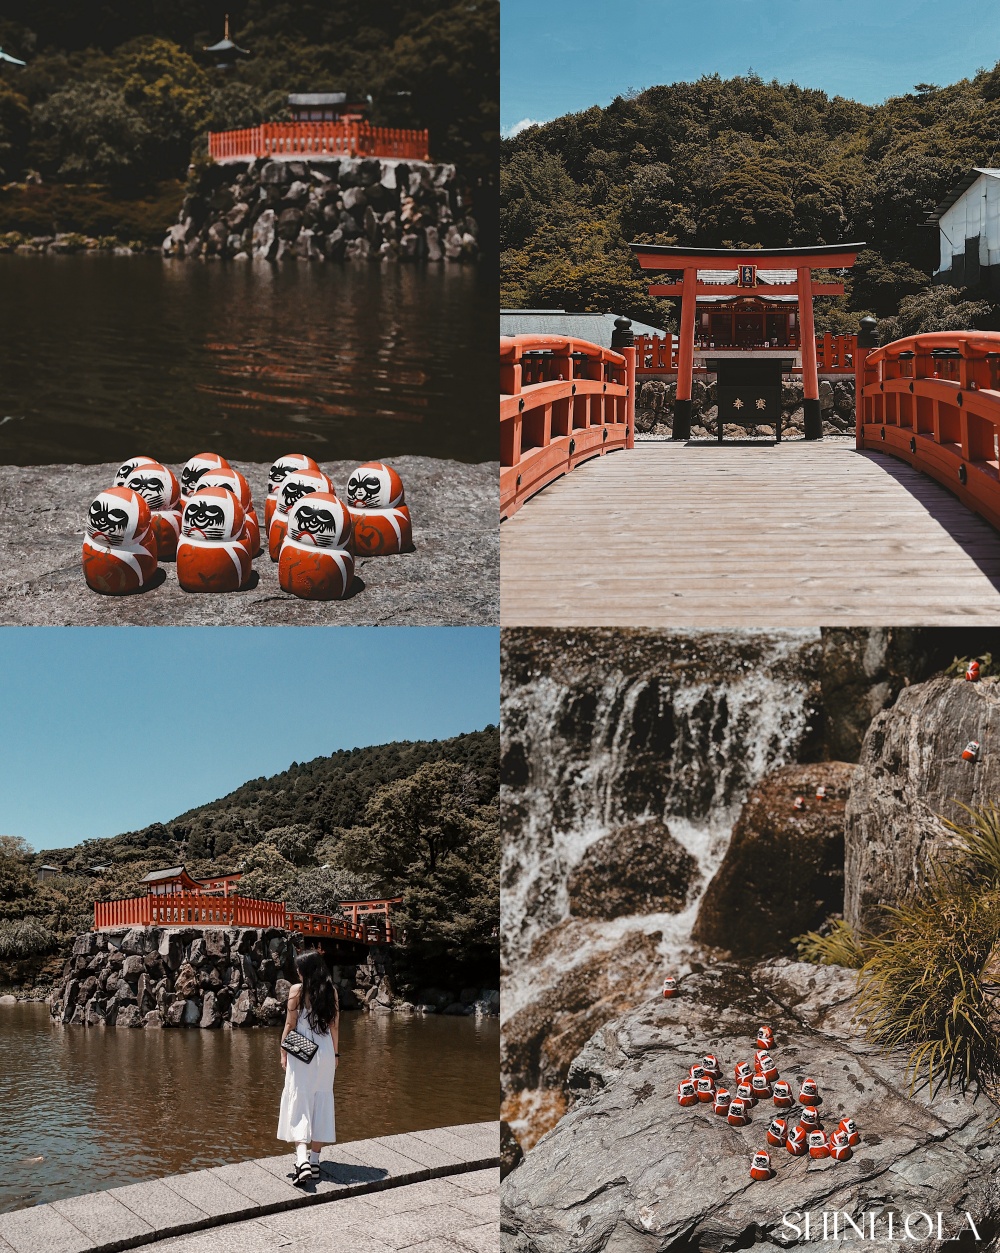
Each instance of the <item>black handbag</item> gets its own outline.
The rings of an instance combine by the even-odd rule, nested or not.
[[[281,1047],[290,1055],[307,1064],[311,1062],[317,1051],[319,1045],[296,1031],[292,1029],[282,1042]]]

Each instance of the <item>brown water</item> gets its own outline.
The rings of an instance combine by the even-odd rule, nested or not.
[[[71,257],[0,256],[0,464],[99,463],[144,453],[175,464],[208,447],[238,461],[267,461],[294,449],[323,460],[388,458],[408,453],[477,463],[499,457],[495,405],[496,268],[287,264],[279,268],[262,263],[211,264],[85,254]]]
[[[287,1151],[274,1137],[282,1082],[277,1028],[236,1031],[84,1029],[53,1024],[44,1005],[0,1006],[0,1212],[122,1184]],[[350,1013],[343,1015],[335,1093],[338,1142],[499,1117],[499,1022],[495,1019],[420,1017]]]

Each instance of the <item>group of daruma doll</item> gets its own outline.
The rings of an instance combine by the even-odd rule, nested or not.
[[[777,1066],[771,1054],[774,1044],[773,1031],[768,1025],[758,1029],[754,1062],[744,1061],[734,1066],[735,1096],[722,1085],[722,1070],[716,1055],[708,1054],[691,1066],[687,1077],[677,1084],[677,1101],[682,1106],[711,1104],[713,1114],[726,1119],[730,1126],[741,1127],[751,1122],[751,1109],[759,1102],[772,1099],[776,1110],[790,1111],[797,1100],[791,1084],[779,1078]],[[822,1102],[816,1080],[804,1077],[797,1098],[800,1108],[797,1124],[792,1114],[772,1117],[766,1129],[766,1143],[773,1148],[784,1148],[793,1157],[808,1155],[813,1159],[831,1158],[840,1162],[850,1160],[853,1149],[860,1141],[860,1133],[854,1119],[844,1117],[828,1135],[824,1129],[819,1109]],[[766,1180],[775,1176],[769,1149],[759,1149],[753,1155],[750,1172],[751,1179]],[[676,994],[665,986],[664,994],[667,998]]]
[[[148,586],[161,561],[176,561],[178,584],[189,592],[232,592],[248,586],[254,560],[266,548],[277,565],[282,590],[306,599],[327,600],[345,597],[353,582],[355,557],[401,553],[412,548],[411,521],[399,475],[388,466],[374,461],[360,466],[349,476],[345,500],[337,496],[333,483],[312,458],[298,453],[279,458],[270,469],[262,532],[247,479],[218,454],[202,453],[186,462],[179,481],[170,469],[149,457],[134,457],[118,468],[113,486],[100,492],[89,508],[83,548],[83,570],[91,589],[106,594],[129,594]]]

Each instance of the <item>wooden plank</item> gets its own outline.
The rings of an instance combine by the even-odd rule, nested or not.
[[[996,624],[1000,617],[1000,536],[938,484],[900,460],[855,449],[852,441],[834,438],[815,443],[797,441],[762,447],[650,443],[591,462],[549,486],[501,528],[501,620],[504,625],[603,626],[755,626]]]

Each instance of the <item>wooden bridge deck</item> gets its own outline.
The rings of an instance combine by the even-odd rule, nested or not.
[[[501,526],[501,622],[505,626],[795,627],[847,625],[996,625],[1000,620],[1000,535],[941,486],[897,458],[855,450],[853,441],[831,438],[818,443],[786,442],[777,446],[647,443],[591,461],[550,485]]]

